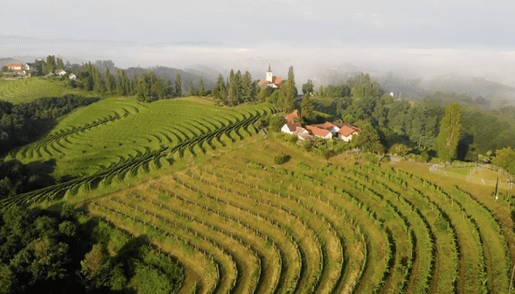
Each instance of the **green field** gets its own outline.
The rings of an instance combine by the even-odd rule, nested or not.
[[[177,259],[185,275],[181,293],[508,293],[515,254],[515,237],[511,212],[511,198],[504,196],[497,199],[491,196],[492,188],[429,172],[429,166],[406,161],[370,163],[359,153],[344,153],[328,160],[260,131],[260,119],[276,110],[267,104],[229,108],[215,107],[209,99],[192,97],[183,99],[165,100],[143,105],[132,99],[106,99],[78,110],[61,120],[54,130],[41,140],[9,154],[25,162],[56,160],[55,176],[73,175],[77,178],[47,188],[5,199],[0,205],[25,204],[48,207],[69,202],[86,209],[91,216],[99,217],[135,236],[146,236],[157,246]],[[274,156],[288,154],[290,160],[280,165],[274,163]]]
[[[53,78],[30,77],[30,78],[11,80],[0,79],[0,100],[8,101],[14,104],[17,104],[25,102],[29,102],[42,97],[59,97],[65,94],[79,94],[85,96],[96,96],[91,92],[87,92],[77,88],[74,89],[67,86],[68,80],[63,81]]]

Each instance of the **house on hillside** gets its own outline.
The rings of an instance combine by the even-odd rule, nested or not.
[[[20,75],[25,75],[26,73],[26,72],[20,69],[15,69],[14,72],[15,74]]]
[[[332,134],[329,130],[323,129],[313,125],[310,125],[306,126],[306,128],[311,134],[317,137],[325,139],[332,139],[333,135]]]
[[[8,69],[11,70],[15,71],[16,72],[17,70],[21,71],[22,69],[22,64],[20,63],[8,63],[7,66]]]
[[[287,122],[292,122],[294,118],[298,118],[300,121],[302,117],[301,114],[297,111],[299,110],[295,110],[291,113],[286,115],[285,118]]]
[[[282,82],[281,77],[277,76],[273,76],[270,65],[269,64],[269,68],[267,72],[266,73],[266,77],[265,79],[261,79],[258,83],[258,85],[260,88],[268,86],[274,88],[280,88]]]
[[[340,127],[336,124],[330,122],[326,122],[323,124],[313,125],[319,128],[324,129],[329,131],[334,135],[336,136],[337,135],[339,130],[340,130]]]
[[[22,65],[23,69],[27,71],[31,69],[29,64],[24,64]]]
[[[352,140],[353,136],[355,136],[359,134],[359,128],[353,126],[349,124],[345,123],[346,124],[342,124],[339,131],[338,132],[338,139],[342,141],[348,142]]]
[[[281,128],[281,132],[291,134],[295,134],[297,128],[301,128],[301,123],[297,122],[290,122],[292,121],[288,122]]]
[[[60,76],[64,76],[66,75],[66,71],[65,71],[62,69],[57,69],[55,72],[55,74]]]
[[[71,80],[75,80],[76,79],[76,75],[72,73],[72,74],[69,75],[69,79]]]

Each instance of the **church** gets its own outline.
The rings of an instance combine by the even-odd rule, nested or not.
[[[259,81],[258,84],[259,87],[263,87],[268,86],[274,88],[280,88],[281,84],[281,77],[277,76],[273,76],[270,65],[269,66],[268,70],[266,73],[266,78]]]

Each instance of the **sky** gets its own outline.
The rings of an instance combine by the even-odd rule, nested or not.
[[[0,36],[18,36],[43,39],[67,39],[80,40],[83,45],[89,40],[107,41],[91,46],[90,50],[76,44],[58,45],[65,41],[56,40],[46,48],[78,58],[93,59],[104,54],[128,65],[154,65],[164,61],[166,66],[185,66],[189,63],[222,63],[243,68],[273,60],[279,70],[287,72],[287,62],[309,69],[316,65],[327,66],[351,63],[363,68],[374,68],[380,71],[402,70],[420,75],[435,75],[447,72],[455,72],[496,79],[515,87],[515,1],[447,0],[416,1],[410,0],[380,0],[342,1],[316,0],[217,0],[164,1],[106,0],[73,1],[55,0],[4,1],[0,6]],[[0,37],[0,57],[10,54],[27,55],[44,50],[23,44],[13,44]],[[186,47],[173,45],[180,42],[210,42],[201,46]],[[109,42],[135,42],[143,45],[137,47]],[[155,43],[169,44],[155,47]]]

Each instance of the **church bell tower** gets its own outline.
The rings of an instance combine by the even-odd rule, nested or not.
[[[271,82],[273,82],[273,75],[272,73],[270,63],[269,66],[268,70],[266,74],[266,81]]]

